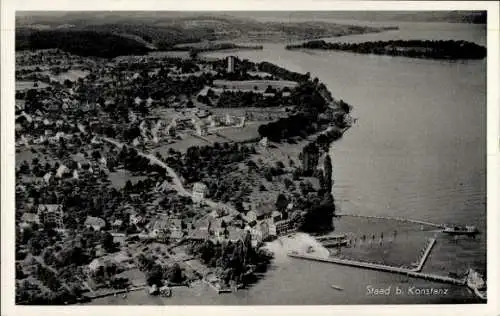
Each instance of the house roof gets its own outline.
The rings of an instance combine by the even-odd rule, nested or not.
[[[246,232],[245,230],[233,227],[228,227],[229,235],[229,239],[232,240],[236,240],[242,238],[244,238],[246,234]]]
[[[255,212],[257,216],[269,215],[272,214],[273,211],[275,211],[275,206],[270,203],[260,204],[256,209]]]
[[[59,211],[62,207],[62,205],[60,204],[42,204],[38,205],[38,211],[56,212]]]
[[[101,218],[97,217],[87,216],[86,220],[85,221],[84,225],[97,226],[105,226],[105,220],[104,220]]]
[[[24,213],[21,218],[22,221],[27,222],[38,222],[39,220],[39,218],[37,214],[33,213]]]
[[[90,269],[95,271],[96,270],[100,267],[103,267],[104,265],[103,261],[99,258],[96,258],[90,262],[88,266],[89,268]]]
[[[206,190],[207,186],[204,183],[198,182],[196,183],[195,183],[193,187],[193,191],[201,192]]]

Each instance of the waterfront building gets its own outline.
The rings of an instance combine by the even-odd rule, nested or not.
[[[295,231],[295,227],[296,229],[294,222],[290,219],[285,219],[287,220],[283,220],[276,222],[275,221],[276,229],[276,234],[277,236],[281,236],[292,232]]]
[[[269,237],[267,238],[273,238],[277,236],[278,236],[277,233],[276,225],[271,221],[268,222],[269,233]]]
[[[53,225],[57,228],[60,229],[64,228],[63,223],[63,212],[62,205],[58,204],[39,204],[37,211],[37,215],[41,224],[45,226],[48,225]]]
[[[259,227],[251,227],[247,225],[244,230],[245,232],[249,232],[251,237],[252,246],[254,246],[254,247],[259,243],[263,241],[263,234]]]
[[[260,223],[259,228],[261,236],[261,240],[263,241],[267,240],[270,236],[269,222],[264,221]]]

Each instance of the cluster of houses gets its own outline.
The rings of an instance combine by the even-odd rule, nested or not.
[[[285,213],[280,212],[275,209],[274,205],[270,204],[261,204],[254,210],[248,211],[244,217],[247,224],[245,229],[250,231],[253,240],[257,242],[266,241],[281,236],[289,234],[296,231],[299,223],[290,218],[286,218]],[[287,208],[289,212],[293,210],[293,204],[290,203]]]
[[[39,204],[35,213],[27,212],[23,213],[20,225],[22,229],[28,226],[35,224],[45,226],[51,226],[56,229],[64,229],[64,225],[63,220],[64,214],[63,210],[62,205],[58,204]]]
[[[252,235],[252,239],[257,243],[268,240],[294,232],[297,228],[299,224],[296,220],[293,220],[284,215],[284,213],[277,211],[274,204],[261,204],[253,210],[249,210],[246,214],[242,216],[242,222],[238,225],[230,225],[231,223],[224,222],[224,218],[227,218],[229,211],[222,206],[215,211],[212,217],[202,230],[206,230],[206,234],[200,236],[198,233],[198,238],[203,238],[207,236],[213,236],[216,240],[233,239],[238,239],[241,232],[238,230],[237,226],[245,226],[242,230],[244,234],[248,231]],[[205,196],[207,189],[205,184],[198,182],[193,185],[192,198],[194,203],[201,203]],[[291,202],[287,207],[286,214],[293,212],[294,208]],[[232,239],[230,235],[237,236]]]

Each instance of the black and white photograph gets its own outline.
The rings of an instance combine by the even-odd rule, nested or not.
[[[2,101],[2,111],[11,107],[10,126],[12,138],[13,212],[11,227],[14,305],[72,305],[76,309],[94,306],[165,305],[251,306],[256,305],[365,305],[486,304],[496,296],[488,291],[487,247],[498,250],[498,246],[487,244],[489,207],[487,200],[487,120],[488,98],[489,10],[347,10],[267,10],[261,5],[253,10],[93,10],[15,10],[15,21],[12,105]]]

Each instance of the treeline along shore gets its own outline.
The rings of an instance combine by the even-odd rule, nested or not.
[[[344,51],[363,54],[370,54],[396,56],[401,56],[415,58],[438,59],[446,59],[450,60],[463,59],[482,59],[486,57],[486,48],[471,42],[450,40],[440,40],[436,41],[430,40],[398,40],[354,43],[330,43],[323,40],[313,40],[297,45],[287,45],[286,48],[290,50],[295,49],[311,49]]]
[[[352,124],[350,113],[352,107],[342,100],[335,100],[331,95],[326,86],[316,78],[311,79],[309,73],[301,74],[287,70],[271,63],[264,62],[258,65],[262,71],[266,71],[285,80],[295,80],[300,83],[293,93],[299,98],[294,100],[296,106],[295,111],[285,118],[260,126],[258,130],[261,137],[265,137],[276,142],[293,142],[302,139],[307,141],[299,143],[303,146],[299,157],[303,165],[294,172],[294,177],[314,177],[319,180],[321,189],[313,194],[306,197],[301,206],[305,212],[300,229],[305,232],[316,233],[332,230],[333,226],[332,220],[335,213],[335,205],[332,190],[333,183],[332,160],[328,153],[331,143],[341,138],[343,134]]]

